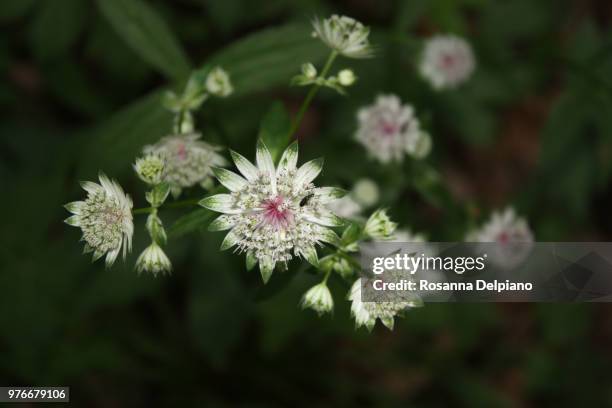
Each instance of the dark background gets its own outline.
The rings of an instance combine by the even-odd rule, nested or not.
[[[197,119],[205,138],[252,156],[260,118],[276,98],[295,113],[306,90],[287,86],[303,61],[321,64],[328,50],[310,36],[309,20],[315,15],[348,14],[371,26],[378,57],[364,62],[340,58],[333,68],[353,67],[360,79],[345,98],[325,89],[318,95],[299,132],[302,161],[323,155],[327,160],[319,183],[349,187],[363,175],[378,181],[382,191],[380,204],[388,207],[395,220],[438,241],[461,240],[468,228],[486,219],[490,210],[512,204],[527,217],[539,241],[611,240],[612,110],[612,4],[608,1],[531,0],[279,1],[222,0],[139,1],[117,0],[1,0],[0,5],[0,178],[2,219],[0,227],[0,385],[70,385],[72,402],[80,406],[419,406],[611,406],[612,309],[606,305],[564,304],[435,304],[413,311],[391,332],[379,326],[371,333],[354,329],[345,295],[348,284],[335,276],[331,283],[337,305],[333,316],[320,319],[297,306],[302,293],[319,279],[311,273],[296,273],[297,266],[263,286],[257,272],[244,271],[244,256],[217,252],[223,234],[204,232],[206,224],[197,215],[172,228],[168,252],[175,266],[172,277],[136,276],[132,263],[146,244],[142,217],[137,218],[134,254],[109,270],[81,255],[78,230],[61,223],[68,215],[61,205],[82,197],[77,180],[95,180],[99,168],[120,181],[139,207],[145,206],[143,191],[130,166],[144,144],[153,142],[170,130],[171,117],[158,102],[161,90],[182,86],[190,71],[206,63],[221,64],[230,72],[236,91],[229,99],[207,101]],[[392,92],[414,105],[435,143],[427,163],[383,166],[368,160],[362,148],[353,141],[356,108],[371,103],[380,92]],[[415,71],[422,39],[437,32],[454,32],[471,40],[479,65],[471,81],[456,91],[434,93]],[[169,226],[185,212],[170,209],[161,215]],[[193,188],[184,197],[201,197],[203,191]]]

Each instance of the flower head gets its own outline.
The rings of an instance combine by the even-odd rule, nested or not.
[[[191,187],[197,184],[204,185],[212,176],[212,166],[223,166],[227,164],[226,160],[217,152],[221,149],[211,145],[200,140],[200,134],[194,133],[184,134],[171,135],[163,138],[153,145],[147,146],[143,149],[145,154],[157,154],[165,160],[165,170],[163,180],[168,183],[174,196],[180,195],[182,189]]]
[[[92,182],[81,182],[82,187],[88,194],[86,200],[73,202],[65,205],[66,209],[74,215],[65,220],[67,224],[81,228],[85,245],[85,253],[93,252],[94,261],[106,254],[106,264],[109,268],[115,261],[122,249],[124,259],[127,252],[131,251],[133,231],[133,222],[131,210],[133,205],[130,197],[124,193],[121,187],[116,181],[108,179],[106,175],[99,173],[100,184]]]
[[[350,290],[348,299],[352,302],[351,307],[351,314],[353,315],[357,327],[365,326],[370,331],[374,328],[377,318],[389,329],[392,330],[394,326],[394,317],[411,308],[422,306],[422,302],[418,296],[414,295],[407,296],[396,291],[389,291],[381,292],[386,298],[375,301],[362,301],[362,277],[355,281]]]
[[[347,86],[351,86],[356,80],[357,79],[353,71],[349,69],[342,69],[338,74],[338,81],[340,85],[347,87]]]
[[[439,35],[431,38],[426,41],[425,46],[420,65],[420,72],[423,77],[429,81],[434,88],[439,90],[443,89],[454,88],[467,80],[471,75],[475,68],[475,58],[470,44],[465,40],[459,37],[452,35]]]
[[[369,32],[369,28],[352,18],[345,16],[332,15],[331,17],[323,20],[316,18],[313,22],[313,36],[321,39],[328,47],[349,58],[368,58],[372,56],[373,52],[368,40]]]
[[[205,85],[208,92],[214,95],[222,97],[226,97],[230,95],[233,91],[233,89],[228,73],[220,67],[216,67],[211,70],[206,79]]]
[[[517,216],[513,208],[509,207],[504,210],[499,212],[493,212],[489,221],[480,228],[468,234],[466,238],[466,242],[496,243],[498,245],[492,246],[486,246],[486,249],[491,249],[495,252],[489,254],[489,261],[499,266],[507,268],[513,268],[523,261],[530,252],[533,242],[533,235],[525,219]]]
[[[137,159],[134,165],[134,169],[141,180],[150,185],[156,185],[162,182],[165,164],[164,158],[157,154],[150,154]]]
[[[391,161],[402,161],[405,154],[414,154],[416,146],[423,136],[418,119],[414,116],[414,109],[409,105],[402,105],[400,99],[394,95],[380,95],[374,104],[360,109],[357,116],[359,126],[355,136],[357,141],[363,145],[371,156],[383,163],[387,163]]]
[[[256,152],[256,166],[236,152],[230,152],[242,176],[224,169],[215,169],[215,175],[221,184],[230,190],[230,194],[220,194],[205,198],[199,203],[205,207],[224,214],[211,223],[209,229],[215,231],[230,230],[221,245],[223,250],[237,245],[238,252],[246,252],[248,263],[253,264],[258,262],[264,281],[268,280],[278,262],[285,264],[294,256],[301,257],[316,265],[318,261],[317,253],[315,247],[322,242],[335,243],[339,238],[329,227],[339,226],[343,222],[326,207],[329,202],[342,196],[344,192],[340,189],[327,187],[317,188],[311,183],[321,171],[323,163],[321,159],[312,160],[297,168],[298,146],[295,142],[286,149],[276,168],[269,151],[262,141],[258,141]]]
[[[330,291],[325,282],[321,282],[308,290],[304,295],[301,302],[302,308],[309,308],[321,315],[325,313],[332,313],[334,304],[333,299]]]
[[[149,272],[156,276],[159,273],[165,274],[170,272],[172,267],[169,259],[161,248],[156,242],[152,242],[139,256],[136,262],[136,269],[139,273],[143,272]]]
[[[371,238],[374,239],[388,239],[392,237],[392,235],[397,227],[397,223],[391,221],[391,220],[387,214],[385,209],[378,209],[373,213],[367,221],[363,231]]]

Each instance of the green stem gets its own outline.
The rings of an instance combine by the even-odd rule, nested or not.
[[[158,209],[171,208],[179,208],[197,205],[201,199],[188,199],[190,200],[185,200],[173,202],[168,204],[163,205]],[[143,208],[139,208],[132,211],[133,215],[142,214],[148,214],[153,212],[157,207],[145,207]]]
[[[332,270],[330,270],[332,269],[328,270],[325,274],[324,278],[322,282],[325,284],[327,284],[327,282]]]
[[[288,139],[291,140],[293,136],[299,127],[304,115],[316,94],[321,86],[320,84],[316,84],[312,86],[302,104],[291,126],[289,133]],[[320,74],[320,77],[323,78],[327,75],[334,61],[338,54],[334,49],[329,56]]]

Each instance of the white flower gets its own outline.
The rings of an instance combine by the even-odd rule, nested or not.
[[[134,165],[134,168],[137,174],[142,181],[150,185],[157,185],[162,181],[165,164],[164,158],[157,154],[150,154],[137,159]]]
[[[327,313],[331,313],[333,310],[334,302],[330,291],[325,282],[321,282],[308,290],[304,295],[301,302],[302,308],[309,308],[315,311],[320,315]]]
[[[316,78],[317,76],[317,70],[313,64],[311,63],[304,63],[301,68],[303,76],[308,79],[312,80]]]
[[[351,314],[353,315],[357,327],[365,326],[370,331],[374,328],[377,318],[389,329],[392,330],[394,326],[394,317],[411,308],[422,306],[422,301],[415,295],[411,295],[407,298],[404,294],[398,295],[396,291],[389,291],[381,292],[380,296],[386,296],[385,301],[369,302],[362,301],[362,277],[355,281],[350,290],[348,299],[352,301],[351,308]]]
[[[205,207],[224,214],[211,223],[209,229],[215,231],[230,229],[222,244],[222,250],[236,246],[240,252],[246,252],[248,266],[258,262],[264,281],[269,279],[277,262],[286,265],[293,255],[304,258],[312,264],[317,264],[318,259],[315,247],[322,242],[337,243],[338,237],[329,227],[339,226],[343,222],[326,207],[329,202],[341,197],[344,193],[341,189],[327,187],[317,188],[311,183],[320,173],[323,163],[322,159],[311,160],[297,169],[298,146],[295,142],[285,150],[276,169],[269,151],[261,140],[257,143],[255,166],[240,154],[231,151],[236,166],[243,176],[224,169],[215,169],[215,175],[221,184],[230,190],[230,194],[220,194],[203,199],[200,204]]]
[[[143,272],[143,271],[152,273],[156,276],[160,271],[162,274],[170,272],[172,267],[169,259],[161,248],[156,242],[152,242],[139,256],[136,262],[136,268],[139,273]]]
[[[172,135],[163,138],[154,145],[147,146],[143,149],[145,154],[156,154],[165,159],[165,171],[164,180],[170,185],[172,193],[175,197],[181,194],[181,189],[191,187],[197,184],[205,185],[210,179],[212,175],[212,166],[224,166],[228,162],[217,152],[221,149],[211,145],[200,140],[200,135],[196,133]]]
[[[345,86],[345,87],[350,86],[356,81],[356,77],[353,71],[349,69],[342,69],[338,74],[338,81],[340,85]]]
[[[378,202],[379,198],[379,189],[377,184],[373,181],[366,178],[364,178],[357,181],[353,187],[352,194],[357,202],[365,207],[370,207],[374,205]]]
[[[74,215],[65,220],[67,224],[81,228],[83,235],[82,239],[85,243],[84,253],[93,252],[93,262],[106,254],[106,266],[110,267],[115,261],[122,249],[124,259],[127,252],[131,251],[133,231],[133,222],[131,210],[133,205],[130,197],[124,193],[121,187],[116,181],[108,179],[106,175],[99,173],[100,184],[92,182],[82,182],[81,186],[88,193],[86,201],[78,201],[67,204],[64,207]]]
[[[206,79],[205,85],[208,92],[214,95],[224,97],[229,96],[233,91],[233,89],[228,73],[220,67],[216,67],[211,70]]]
[[[394,95],[380,95],[374,104],[360,109],[357,116],[359,126],[355,136],[357,141],[362,144],[371,155],[382,163],[387,163],[391,161],[402,161],[405,154],[413,154],[417,145],[422,137],[419,120],[415,117],[413,107],[409,105],[402,105],[400,99]]]
[[[331,201],[327,206],[331,212],[342,218],[348,219],[349,218],[354,218],[362,212],[362,208],[349,194],[337,200]]]
[[[314,29],[313,36],[321,39],[328,47],[349,58],[367,58],[372,56],[373,52],[368,40],[369,32],[369,28],[352,18],[344,16],[332,15],[331,17],[321,21],[316,17],[312,24]]]
[[[363,231],[371,238],[374,239],[389,239],[397,227],[397,223],[391,221],[387,214],[385,209],[378,209],[373,213],[367,221]]]
[[[466,237],[466,242],[496,243],[498,245],[483,245],[482,249],[488,252],[488,260],[498,266],[505,268],[513,268],[522,262],[530,252],[533,244],[533,235],[525,219],[517,216],[513,208],[509,207],[500,212],[493,212],[489,221],[483,225],[480,229],[473,231]]]
[[[452,35],[439,35],[431,38],[426,41],[425,46],[420,65],[420,71],[422,76],[429,81],[434,88],[438,90],[452,88],[456,87],[467,80],[471,75],[475,68],[475,58],[470,44],[462,38]]]

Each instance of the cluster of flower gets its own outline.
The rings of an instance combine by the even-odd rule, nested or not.
[[[174,132],[142,150],[144,155],[136,160],[134,169],[140,179],[151,188],[144,196],[149,204],[146,228],[152,242],[136,260],[136,270],[155,274],[171,272],[171,263],[162,248],[167,242],[166,233],[158,212],[171,192],[176,199],[184,189],[199,185],[210,189],[214,178],[229,192],[209,196],[198,202],[201,206],[221,214],[209,226],[210,231],[228,231],[220,250],[232,248],[245,255],[248,270],[258,264],[264,283],[270,279],[275,269],[286,269],[290,261],[296,258],[305,260],[323,274],[323,280],[305,293],[301,305],[322,314],[333,311],[334,301],[326,282],[333,271],[353,283],[347,297],[352,302],[351,309],[357,325],[373,329],[377,319],[391,329],[396,316],[413,307],[421,306],[418,302],[361,302],[359,268],[354,256],[362,242],[369,240],[390,240],[408,242],[425,242],[425,237],[398,228],[384,209],[377,209],[367,218],[361,213],[377,204],[379,197],[378,186],[373,181],[364,179],[357,182],[350,193],[334,187],[316,187],[313,182],[322,170],[323,159],[315,159],[298,166],[298,143],[294,142],[286,148],[277,164],[263,141],[258,140],[254,164],[237,152],[229,151],[239,173],[224,169],[229,163],[220,152],[220,148],[204,142],[195,130],[193,114],[210,96],[227,97],[234,91],[229,76],[222,68],[199,70],[191,76],[182,94],[168,92],[163,99],[164,106],[174,113]],[[110,267],[122,251],[124,256],[131,250],[133,227],[132,201],[117,183],[100,174],[100,184],[86,182],[82,184],[88,195],[86,200],[71,203],[65,206],[73,215],[65,221],[82,229],[86,252],[93,252],[94,261],[106,254],[106,264]],[[426,158],[432,147],[431,137],[422,128],[412,106],[403,104],[396,95],[380,95],[372,106],[361,108],[357,115],[359,126],[355,138],[380,162],[402,161],[405,155],[418,159]],[[312,63],[302,65],[302,72],[293,79],[292,84],[313,87],[305,103],[305,108],[319,87],[329,87],[341,93],[357,79],[352,70],[343,68],[334,76],[326,76],[336,56],[341,55],[350,58],[368,58],[375,54],[368,40],[369,28],[349,17],[335,15],[326,19],[313,21],[314,35],[331,49],[330,57],[320,73]],[[474,68],[474,59],[468,43],[458,38],[444,35],[427,41],[420,72],[437,89],[454,87],[468,78]],[[532,238],[525,222],[508,212],[501,215],[494,214],[492,222],[470,236],[478,240],[512,241]],[[317,249],[326,245],[326,255],[320,258]]]

